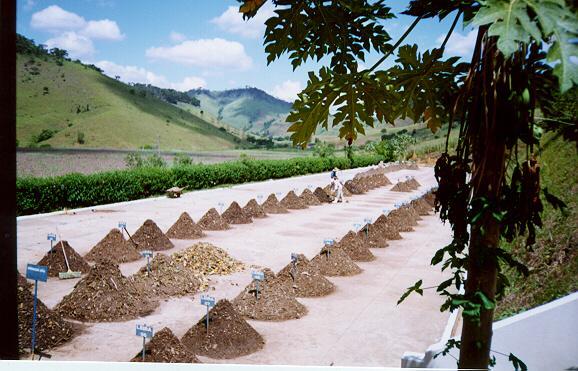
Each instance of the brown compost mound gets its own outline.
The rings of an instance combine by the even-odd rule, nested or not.
[[[62,316],[80,321],[108,322],[117,321],[124,321],[137,318],[152,313],[159,302],[147,298],[148,293],[141,288],[131,279],[122,275],[117,264],[110,261],[103,260],[96,263],[91,269],[89,273],[76,284],[72,292],[65,296],[55,309]]]
[[[113,262],[120,263],[135,261],[141,258],[140,254],[133,243],[125,239],[121,231],[116,228],[114,228],[85,255],[85,259],[89,261],[98,261],[104,259],[112,260]]]
[[[180,216],[178,220],[170,227],[166,234],[167,238],[178,239],[197,239],[203,237],[204,235],[202,228],[194,222],[194,221],[191,217],[187,212],[183,212]]]
[[[415,190],[419,188],[422,185],[413,177],[412,177],[405,182],[409,185],[408,186]]]
[[[365,192],[359,181],[349,180],[345,182],[344,187],[345,188],[347,188],[349,192],[355,195],[357,195],[365,193]]]
[[[17,270],[17,285],[23,287],[27,288],[29,289],[33,287],[33,283],[29,281],[22,275]]]
[[[435,192],[429,192],[425,194],[424,199],[432,208],[435,207]]]
[[[288,211],[285,207],[280,204],[275,194],[270,194],[266,200],[262,205],[263,208],[266,213],[271,214],[277,214],[288,213]]]
[[[173,253],[171,257],[178,263],[187,269],[205,275],[209,275],[213,274],[220,275],[226,275],[244,270],[245,268],[244,264],[228,255],[226,251],[207,242],[199,242],[181,251]]]
[[[71,271],[86,273],[90,270],[90,266],[81,255],[80,255],[71,247],[67,241],[63,240],[58,242],[52,249],[48,251],[45,255],[37,264],[49,267],[48,268],[48,277],[58,277],[60,272],[67,272],[68,270],[62,247],[64,247],[69,266]]]
[[[321,203],[330,203],[332,202],[332,198],[325,192],[323,188],[319,187],[317,187],[313,193]]]
[[[257,285],[255,281],[249,284],[232,302],[237,312],[242,315],[251,319],[267,321],[279,321],[302,318],[307,312],[306,307],[295,299],[295,294],[292,289],[276,278],[275,274],[271,270],[267,268],[263,270],[265,278],[259,282],[259,293],[257,299]]]
[[[145,348],[145,357],[144,362],[169,363],[201,363],[197,357],[186,349],[180,341],[169,328],[165,327],[163,329],[155,333],[149,342],[146,343]],[[142,348],[131,360],[131,362],[142,362]]]
[[[211,208],[211,209],[207,211],[203,217],[199,220],[197,224],[204,230],[226,230],[230,228],[228,224],[218,213],[215,208]]]
[[[333,191],[331,187],[331,184],[327,185],[322,190],[328,195],[331,200],[334,200],[336,195],[336,192]]]
[[[305,204],[310,206],[321,205],[321,201],[312,193],[310,189],[306,188],[299,197]]]
[[[406,181],[402,181],[404,182],[399,182],[394,185],[390,190],[392,191],[399,192],[411,192],[412,190],[412,188],[408,185]]]
[[[383,186],[391,185],[392,183],[389,178],[382,173],[376,175],[376,179],[377,183],[380,187]]]
[[[388,246],[387,240],[380,229],[376,228],[371,224],[366,224],[361,228],[357,234],[358,237],[366,247],[371,248],[384,248]]]
[[[173,243],[169,239],[162,231],[155,222],[148,218],[139,229],[132,235],[132,239],[137,245],[137,249],[142,250],[153,250],[151,251],[167,250],[174,247]]]
[[[412,225],[414,225],[415,221],[412,221],[410,216],[406,209],[402,207],[394,210],[390,212],[388,216],[389,220],[395,227],[399,232],[409,232],[413,231]]]
[[[136,273],[132,277],[135,283],[140,286],[149,294],[153,296],[165,297],[182,296],[193,294],[208,287],[207,281],[202,274],[186,268],[180,263],[174,259],[161,253],[157,253],[150,262],[150,274],[146,264]]]
[[[412,204],[406,204],[408,205],[404,205],[400,208],[409,216],[408,222],[413,226],[414,226],[418,225],[418,221],[422,220],[418,213],[411,205]]]
[[[402,239],[402,238],[395,224],[389,217],[390,216],[382,215],[373,223],[373,229],[378,229],[386,240],[398,240]]]
[[[232,224],[248,224],[253,222],[251,217],[245,213],[238,203],[235,201],[233,201],[224,213],[223,211],[222,217],[227,223]]]
[[[375,256],[370,251],[365,240],[354,232],[350,230],[336,245],[337,248],[343,249],[352,260],[357,261],[361,261],[366,262],[375,260]]]
[[[281,205],[288,209],[304,209],[308,207],[306,203],[305,203],[297,196],[293,190],[291,190],[280,202]]]
[[[243,211],[249,216],[253,218],[264,218],[267,216],[265,211],[261,205],[259,205],[255,199],[252,199],[248,201],[248,203],[243,207]]]
[[[295,270],[293,270],[293,265],[291,262],[283,268],[277,275],[277,279],[282,283],[291,288],[297,297],[319,297],[328,295],[334,292],[335,288],[334,284],[325,278],[316,267],[312,266],[310,262],[303,254],[298,254],[295,266]]]
[[[411,207],[417,212],[419,216],[425,216],[429,215],[429,212],[431,209],[427,203],[421,198],[417,199],[416,199],[411,202]]]
[[[70,340],[79,331],[74,325],[66,321],[57,313],[47,308],[45,304],[39,299],[37,299],[37,314],[35,346],[36,350],[46,350],[62,344]],[[30,353],[31,349],[31,339],[33,316],[33,295],[27,286],[18,284],[17,292],[18,314],[18,346],[20,354]]]
[[[326,246],[311,261],[311,265],[316,269],[318,269],[320,273],[326,276],[350,276],[362,273],[361,268],[354,263],[352,259],[348,256],[346,252],[341,249],[333,247],[329,248],[329,254]]]
[[[232,304],[226,298],[218,301],[214,307],[209,311],[209,327],[208,332],[206,326],[206,315],[196,324],[185,333],[181,340],[186,349],[195,354],[210,357],[216,359],[228,359],[235,358],[253,353],[263,348],[264,344],[264,340],[260,334],[251,326],[246,322],[240,314],[236,312]]]

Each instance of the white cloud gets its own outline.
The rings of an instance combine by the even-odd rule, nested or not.
[[[211,20],[210,22],[217,25],[221,29],[227,32],[244,37],[249,38],[257,39],[263,36],[265,28],[265,21],[274,15],[272,6],[267,3],[259,10],[256,16],[247,21],[243,20],[242,15],[236,6],[229,6],[226,11],[219,16]]]
[[[88,38],[71,31],[69,32],[65,32],[55,37],[48,39],[45,43],[48,49],[54,48],[55,47],[66,50],[71,58],[81,58],[90,57],[95,51],[92,41]]]
[[[119,40],[121,40],[126,36],[121,33],[119,28],[116,22],[108,19],[102,19],[104,20],[93,21],[89,21],[81,32],[83,35],[92,39]]]
[[[450,37],[446,45],[445,51],[451,55],[459,56],[464,57],[471,57],[474,49],[477,36],[477,30],[473,30],[464,35],[463,35],[458,32],[454,32]],[[440,46],[446,35],[442,35],[436,40]]]
[[[86,22],[84,18],[74,13],[65,10],[56,5],[52,5],[44,9],[33,14],[31,18],[31,27],[38,29],[53,32],[69,30],[76,30],[85,26]]]
[[[300,81],[287,80],[282,83],[273,87],[271,94],[272,95],[280,99],[284,100],[288,102],[294,102],[297,98],[297,94],[302,91],[302,87]]]
[[[184,41],[188,38],[183,34],[178,32],[172,31],[169,36],[170,40],[175,43],[179,43]]]
[[[167,47],[152,47],[146,50],[146,56],[152,59],[169,61],[186,65],[208,68],[219,67],[226,67],[242,69],[250,68],[252,64],[252,60],[245,52],[244,46],[237,42],[216,38],[214,39],[207,39],[189,40],[173,46]]]
[[[128,82],[148,84],[163,88],[171,88],[180,91],[186,91],[201,87],[203,88],[207,86],[206,81],[201,78],[193,76],[185,77],[181,82],[170,82],[162,75],[158,75],[141,67],[120,65],[110,61],[103,60],[94,64],[103,70],[106,75],[114,78],[119,75],[122,82]]]

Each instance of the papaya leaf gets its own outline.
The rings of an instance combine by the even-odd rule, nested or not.
[[[415,292],[421,295],[423,295],[423,289],[421,289],[422,281],[422,280],[418,280],[413,286],[409,287],[406,291],[400,298],[397,303],[397,305],[398,305],[404,301],[412,292]]]
[[[515,356],[514,354],[510,353],[508,359],[510,361],[511,361],[513,366],[515,370],[516,371],[520,370],[521,371],[527,371],[528,369],[525,363]]]

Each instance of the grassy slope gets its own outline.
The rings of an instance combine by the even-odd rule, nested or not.
[[[144,145],[156,146],[158,135],[161,149],[204,150],[216,150],[235,148],[234,137],[217,129],[212,125],[191,114],[153,97],[142,97],[130,93],[130,87],[82,65],[65,61],[62,67],[50,60],[44,61],[37,58],[36,63],[41,73],[37,75],[31,75],[25,64],[31,58],[19,55],[17,59],[17,137],[21,146],[30,144],[33,136],[45,129],[55,129],[59,131],[54,137],[44,142],[54,147],[94,147],[117,148],[137,148]],[[82,145],[77,143],[77,132],[84,133],[86,142]],[[90,111],[77,113],[77,104],[84,108],[88,103]],[[48,87],[48,94],[43,94],[44,87]]]
[[[542,188],[547,187],[549,191],[564,201],[568,207],[565,214],[555,210],[544,199],[544,212],[542,216],[543,226],[537,234],[537,241],[533,252],[526,252],[523,248],[523,241],[517,241],[507,246],[514,251],[518,259],[525,262],[530,268],[532,272],[528,278],[520,277],[511,271],[507,271],[508,277],[512,284],[505,296],[498,304],[496,314],[496,319],[504,318],[523,311],[548,302],[572,292],[578,290],[578,179],[576,175],[578,171],[577,150],[573,143],[564,142],[560,138],[553,140],[551,135],[545,138],[546,145],[541,157],[541,176]]]

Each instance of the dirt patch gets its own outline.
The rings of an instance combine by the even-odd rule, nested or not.
[[[299,197],[303,202],[305,204],[310,206],[321,205],[321,202],[308,188],[306,188]]]
[[[226,230],[230,228],[228,224],[218,213],[215,208],[211,208],[211,209],[207,211],[203,217],[199,220],[198,225],[204,230]]]
[[[329,295],[335,290],[335,286],[321,274],[319,270],[311,264],[309,260],[302,254],[298,254],[294,271],[292,263],[290,263],[283,268],[277,275],[277,279],[288,287],[291,288],[297,297],[319,297]]]
[[[228,359],[235,358],[253,353],[263,348],[264,344],[264,340],[258,332],[246,322],[240,314],[235,311],[233,306],[227,299],[221,299],[209,312],[209,328],[207,333],[206,315],[184,335],[181,340],[186,349],[195,354],[209,357],[217,359]]]
[[[134,244],[126,240],[120,230],[115,227],[85,255],[85,259],[89,261],[98,261],[104,259],[109,259],[116,263],[122,263],[139,260],[141,257]]]
[[[284,207],[288,209],[304,209],[308,207],[295,193],[294,191],[291,191],[287,193],[287,194],[280,202],[280,204]]]
[[[59,241],[52,249],[48,251],[44,257],[36,264],[46,266],[48,267],[48,277],[58,277],[60,272],[67,272],[68,270],[62,247],[64,247],[70,268],[70,271],[86,273],[90,270],[90,266],[81,255],[80,255],[71,247],[67,241]]]
[[[343,249],[352,260],[357,261],[361,261],[366,262],[375,260],[375,257],[368,248],[366,242],[353,231],[349,231],[336,245],[336,249],[337,248]]]
[[[36,341],[35,348],[38,350],[46,350],[62,344],[70,340],[79,330],[76,326],[66,321],[59,315],[46,307],[44,303],[38,299],[37,305]],[[33,315],[33,296],[26,285],[22,285],[18,284],[17,301],[18,299],[18,345],[20,354],[30,353],[31,349],[31,339]]]
[[[202,274],[186,268],[180,263],[174,259],[161,253],[157,253],[150,262],[150,275],[147,265],[143,266],[132,278],[134,282],[141,286],[144,291],[154,296],[164,297],[183,296],[195,293],[208,287],[207,279]]]
[[[264,273],[265,279],[259,282],[259,292],[257,300],[256,284],[255,280],[245,288],[233,301],[233,305],[238,313],[251,319],[267,321],[280,321],[300,318],[306,314],[307,310],[304,305],[298,302],[295,298],[295,294],[292,289],[276,278],[275,274],[269,269],[263,269]]]
[[[234,200],[223,214],[222,213],[222,217],[228,224],[248,224],[253,222],[251,217],[245,213],[238,203]]]
[[[332,198],[331,197],[325,190],[320,187],[317,187],[313,193],[321,203],[330,203],[332,202]]]
[[[201,274],[208,275],[214,274],[219,275],[226,275],[246,269],[243,263],[229,256],[226,251],[209,243],[203,242],[199,242],[184,250],[174,253],[171,257],[185,268]]]
[[[136,249],[143,250],[154,250],[152,251],[167,250],[174,247],[173,243],[169,239],[156,224],[155,222],[148,218],[143,224],[132,236],[132,240],[138,245]]]
[[[155,333],[149,342],[145,346],[145,358],[144,362],[171,363],[201,363],[197,357],[186,349],[180,341],[169,328],[165,327],[163,329]],[[142,349],[134,357],[130,362],[142,362]]]
[[[381,215],[373,224],[373,229],[378,229],[386,240],[401,240],[402,238],[395,224],[390,220],[389,216]]]
[[[288,213],[288,211],[285,207],[280,204],[275,194],[270,194],[266,200],[262,205],[263,208],[266,213],[271,214],[277,214]]]
[[[64,297],[55,309],[61,316],[81,321],[107,322],[116,321],[124,321],[137,318],[152,313],[158,303],[146,297],[146,293],[136,285],[134,281],[122,275],[117,264],[110,261],[100,261],[93,266],[87,276],[81,279],[75,286],[73,291]]]
[[[412,190],[412,189],[405,181],[403,182],[399,182],[394,185],[390,190],[390,191],[401,192],[411,192]]]
[[[180,239],[196,239],[200,238],[204,236],[204,234],[201,227],[197,225],[187,212],[183,212],[180,216],[178,220],[170,227],[166,234],[167,238]]]
[[[244,213],[249,216],[253,218],[264,218],[267,216],[265,211],[261,205],[259,205],[255,199],[251,199],[243,208]]]
[[[366,224],[361,228],[357,234],[358,237],[366,248],[384,248],[388,246],[387,240],[384,235],[380,229],[376,228],[371,224]]]
[[[388,214],[388,218],[392,225],[400,232],[409,232],[413,231],[412,225],[414,225],[415,221],[412,221],[410,216],[406,209],[402,207],[392,211]]]
[[[362,272],[361,268],[354,263],[352,259],[348,256],[346,252],[341,249],[331,247],[328,254],[327,247],[324,247],[319,254],[316,255],[311,261],[311,265],[321,273],[326,276],[350,276],[358,274]]]

